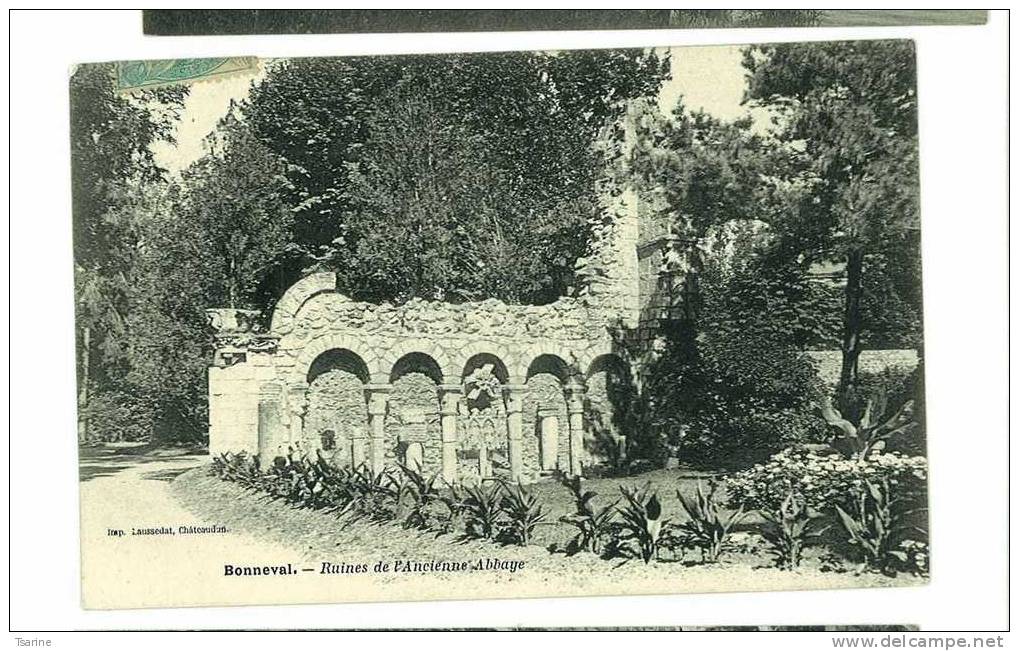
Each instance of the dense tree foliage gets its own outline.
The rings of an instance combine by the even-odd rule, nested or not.
[[[180,88],[124,94],[116,92],[112,65],[78,66],[70,80],[73,236],[75,273],[77,364],[79,392],[79,438],[89,438],[90,404],[95,386],[117,384],[128,361],[125,340],[132,272],[140,233],[134,216],[148,203],[142,186],[160,184],[164,176],[155,164],[149,145],[156,140],[172,139],[172,123],[181,106],[184,95]]]
[[[310,259],[339,272],[339,282],[348,294],[372,300],[403,300],[415,296],[460,301],[488,297],[524,302],[550,302],[563,293],[570,282],[574,264],[590,243],[590,223],[596,216],[595,182],[605,166],[592,145],[631,98],[656,96],[668,67],[656,54],[639,51],[584,51],[549,54],[524,52],[483,55],[439,55],[361,59],[297,59],[278,65],[253,93],[244,111],[256,136],[289,164],[295,211],[295,241]]]
[[[861,378],[856,365],[862,348],[920,348],[921,319],[914,74],[911,46],[906,42],[777,45],[748,48],[744,59],[749,75],[747,98],[767,110],[774,123],[766,128],[746,118],[729,124],[678,105],[670,119],[647,118],[632,154],[642,194],[675,234],[702,243],[700,266],[700,310],[689,328],[669,337],[665,358],[655,366],[654,387],[676,398],[660,402],[658,412],[670,439],[689,453],[725,458],[737,449],[776,450],[792,440],[810,440],[823,434],[815,412],[817,381],[801,350],[842,348],[844,359],[838,397],[847,413],[858,411],[861,393],[874,391],[874,378]]]
[[[865,303],[871,266],[887,278],[877,293],[872,283],[871,296],[880,300],[885,293],[910,308],[914,318],[919,319],[919,202],[915,59],[911,41],[864,41],[815,44],[786,44],[749,48],[743,62],[750,72],[747,98],[771,108],[780,118],[779,140],[803,144],[802,175],[810,183],[790,221],[779,226],[784,230],[809,233],[815,247],[802,253],[819,259],[838,260],[846,265],[842,342],[843,361],[840,379],[840,402],[846,403],[856,379],[859,355],[864,346]]]

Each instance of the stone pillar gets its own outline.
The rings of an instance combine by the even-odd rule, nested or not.
[[[585,436],[584,425],[584,400],[583,387],[578,381],[572,380],[568,387],[569,396],[567,402],[567,408],[569,416],[569,426],[570,474],[574,476],[583,476],[583,449]]]
[[[422,472],[424,459],[423,447],[420,442],[415,441],[407,444],[405,455],[405,465],[409,468],[419,473]]]
[[[558,467],[559,427],[558,415],[554,409],[541,409],[538,414],[539,418],[540,444],[540,464],[542,470],[554,470]]]
[[[260,386],[258,405],[258,455],[260,467],[264,469],[271,467],[278,452],[278,448],[285,436],[282,415],[282,407],[283,391],[280,385],[273,383],[267,383]]]
[[[351,467],[355,469],[359,468],[367,462],[368,458],[368,432],[364,429],[359,427],[351,431],[351,448],[350,453],[351,463]]]
[[[442,476],[445,482],[451,485],[456,483],[458,479],[458,471],[457,448],[458,443],[457,432],[457,421],[459,410],[459,403],[462,388],[458,383],[453,385],[442,385],[441,412]]]
[[[508,452],[510,468],[510,479],[514,482],[520,482],[523,475],[523,435],[522,426],[523,392],[527,389],[525,384],[507,384],[506,389],[507,432],[508,446]]]
[[[289,432],[288,443],[290,448],[295,448],[304,441],[303,427],[304,419],[306,415],[307,403],[306,393],[307,387],[303,385],[292,385],[288,387],[287,396],[287,403],[289,418]]]
[[[375,473],[380,473],[385,467],[385,418],[389,386],[371,386],[369,390],[369,399],[368,403],[371,467]]]

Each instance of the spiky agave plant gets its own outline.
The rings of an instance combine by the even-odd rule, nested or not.
[[[427,528],[428,518],[426,511],[429,506],[439,499],[439,491],[437,485],[438,475],[434,474],[426,478],[421,472],[402,463],[397,463],[405,479],[400,486],[401,502],[407,501],[407,510],[403,520],[406,527]]]
[[[820,534],[820,531],[811,531],[814,519],[810,517],[804,498],[790,491],[776,511],[762,510],[758,511],[766,522],[762,534],[775,553],[778,567],[784,569],[794,569],[799,566],[807,540]]]
[[[381,521],[393,519],[395,510],[399,497],[399,484],[390,473],[384,470],[376,472],[367,465],[363,464],[352,473],[350,485],[353,498],[353,511],[359,516],[371,521]]]
[[[659,545],[666,520],[662,516],[662,506],[656,492],[652,491],[649,483],[640,488],[635,487],[629,488],[623,486],[619,487],[623,497],[624,505],[615,507],[620,517],[615,527],[621,546],[628,546],[634,549],[646,564],[658,556]]]
[[[569,477],[562,476],[559,481],[571,492],[575,505],[575,513],[561,517],[560,522],[572,525],[579,530],[567,546],[568,553],[584,550],[597,554],[601,554],[603,538],[610,534],[619,500],[597,509],[591,502],[597,496],[597,492],[584,490],[581,476]]]
[[[677,490],[677,495],[688,519],[678,526],[682,538],[686,544],[700,549],[704,562],[712,563],[717,561],[724,550],[734,527],[746,516],[743,506],[726,516],[716,496],[717,484],[711,481],[709,491],[705,492],[699,480],[693,500]]]
[[[547,514],[535,496],[519,484],[503,483],[504,493],[500,506],[508,521],[508,529],[510,534],[517,543],[522,546],[529,544],[534,530],[538,525],[547,522]]]
[[[904,516],[911,514],[900,509],[905,500],[894,497],[888,480],[868,481],[857,497],[851,514],[836,504],[835,509],[842,526],[848,536],[850,545],[858,549],[866,566],[887,574],[896,574],[896,567],[903,567],[909,562],[909,554],[898,546],[906,531],[917,528],[904,523]]]
[[[502,487],[499,482],[482,482],[464,488],[463,511],[467,536],[489,540],[493,539],[498,532],[503,513],[501,505]]]

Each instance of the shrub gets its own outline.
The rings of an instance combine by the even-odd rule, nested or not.
[[[916,541],[911,541],[907,545],[902,533],[907,529],[897,507],[899,500],[893,496],[891,486],[887,480],[865,482],[865,490],[858,495],[852,511],[848,511],[839,506],[835,507],[839,521],[848,537],[848,542],[859,554],[864,564],[872,569],[893,575],[899,570],[912,569],[910,552],[916,550]],[[926,568],[926,550],[924,546],[921,552],[924,572]],[[917,565],[914,551],[913,566]]]
[[[602,542],[611,532],[618,500],[600,508],[595,508],[592,504],[592,499],[598,495],[592,491],[584,491],[581,476],[571,478],[561,477],[561,483],[571,491],[576,507],[576,513],[559,518],[561,522],[575,526],[579,531],[567,545],[567,553],[575,553],[581,550],[589,551],[596,554],[600,554],[602,550]]]
[[[439,491],[437,485],[438,475],[434,474],[428,478],[418,471],[403,464],[398,465],[406,480],[400,488],[400,495],[410,499],[404,521],[405,526],[424,528],[428,527],[428,517],[427,512],[428,507],[439,499]],[[401,503],[405,501],[401,499]]]
[[[652,558],[657,558],[663,531],[666,520],[662,518],[662,507],[656,492],[651,491],[650,483],[641,488],[620,486],[624,504],[615,508],[621,518],[612,525],[613,545],[615,551],[627,551],[649,563]]]
[[[776,555],[778,567],[785,569],[794,569],[799,566],[802,556],[802,552],[808,539],[817,533],[810,531],[814,519],[809,515],[805,500],[791,491],[780,506],[777,512],[763,510],[759,513],[767,521],[762,533]]]
[[[893,453],[876,453],[865,459],[848,459],[836,454],[823,454],[803,448],[790,448],[775,455],[767,462],[727,477],[725,482],[730,504],[776,513],[790,492],[803,500],[807,507],[820,511],[830,511],[837,505],[851,510],[867,481],[886,481],[901,494],[902,499],[920,499],[924,495],[928,461],[922,457],[909,457]]]
[[[501,508],[507,519],[507,532],[512,540],[523,546],[529,544],[533,532],[536,526],[547,521],[547,514],[534,495],[520,485],[504,484],[504,493],[501,503]]]
[[[363,465],[355,469],[350,478],[351,507],[356,514],[370,521],[382,521],[394,519],[400,494],[400,485],[390,473],[384,470],[376,473],[368,465]]]
[[[699,549],[705,562],[713,563],[717,561],[724,550],[733,529],[745,516],[742,506],[728,515],[724,515],[720,504],[716,497],[717,484],[711,481],[709,491],[705,493],[700,482],[698,482],[695,497],[691,499],[678,490],[677,495],[688,519],[676,527],[682,544]]]
[[[502,492],[501,484],[493,482],[481,482],[464,488],[463,511],[466,533],[470,537],[481,538],[487,540],[493,539],[498,532],[502,514],[501,502]]]
[[[89,399],[88,405],[79,417],[87,420],[88,425],[85,440],[80,443],[135,441],[144,441],[150,438],[153,427],[153,414],[154,408],[152,402],[139,394],[120,389],[110,389],[93,393]]]

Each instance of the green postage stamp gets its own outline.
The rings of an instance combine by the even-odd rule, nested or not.
[[[253,70],[257,67],[257,57],[228,57],[226,58],[192,58],[157,60],[127,61],[117,62],[116,71],[118,90],[124,91],[193,82],[204,79]]]

